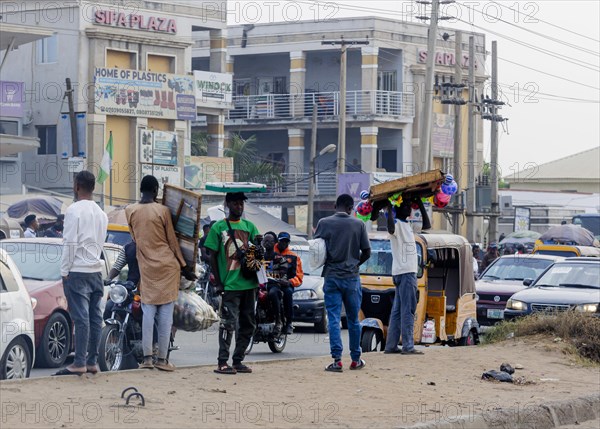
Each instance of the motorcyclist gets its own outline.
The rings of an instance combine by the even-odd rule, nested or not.
[[[107,285],[120,274],[121,270],[126,266],[128,266],[127,280],[137,286],[140,279],[140,275],[139,268],[136,256],[136,243],[133,240],[120,249],[117,259],[108,274],[108,278],[104,280],[104,284]],[[112,311],[114,304],[111,300],[107,300],[103,318],[105,320],[111,316]]]
[[[286,321],[285,334],[293,334],[293,329],[292,325],[293,317],[293,288],[300,286],[302,284],[303,276],[302,266],[300,258],[288,248],[290,241],[290,235],[286,232],[282,232],[276,237],[274,233],[270,232],[265,234],[263,238],[263,247],[265,247],[265,255],[267,276],[273,279],[268,286],[268,295],[273,308],[280,308],[280,290],[283,294],[284,313]],[[279,313],[277,313],[275,330],[278,334],[283,327],[283,322]],[[274,243],[277,238],[277,244]]]

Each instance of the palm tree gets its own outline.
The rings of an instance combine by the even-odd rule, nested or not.
[[[203,131],[192,131],[191,138],[191,156],[207,156],[208,152],[208,142],[209,138],[207,133]]]
[[[255,134],[245,139],[241,135],[236,133],[231,135],[230,146],[224,150],[224,156],[233,158],[234,170],[238,181],[258,182],[259,183],[277,183],[282,181],[282,175],[277,166],[270,162],[264,160],[259,157],[256,145],[257,140]]]

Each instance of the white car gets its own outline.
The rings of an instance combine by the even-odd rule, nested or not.
[[[0,249],[0,312],[1,318],[0,357],[0,379],[16,379],[29,377],[35,357],[34,321],[33,310],[36,301],[31,299],[22,279],[18,269],[10,257],[4,250]]]

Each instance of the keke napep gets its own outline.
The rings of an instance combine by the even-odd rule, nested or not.
[[[463,236],[447,233],[421,233],[415,234],[418,259],[418,292],[414,331],[414,343],[429,344],[438,342],[450,345],[474,345],[479,343],[479,325],[476,318],[476,298],[471,245]],[[395,287],[392,280],[392,255],[388,232],[377,232],[370,234],[372,254],[370,259],[361,266],[362,303],[359,315],[361,322],[361,347],[364,352],[384,350],[388,326],[395,293]]]

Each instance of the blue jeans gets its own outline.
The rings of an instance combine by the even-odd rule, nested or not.
[[[100,305],[104,290],[101,272],[91,273],[69,272],[67,280],[62,283],[67,300],[69,313],[74,323],[75,330],[74,334],[75,350],[74,366],[81,368],[87,365],[94,366],[97,362],[102,325],[102,313]]]
[[[406,273],[393,276],[396,292],[390,317],[386,343],[386,351],[392,351],[397,347],[400,339],[400,333],[402,336],[402,351],[410,351],[414,349],[414,320],[417,303],[417,280],[416,273]]]
[[[343,351],[343,345],[341,339],[341,330],[340,326],[342,302],[345,308],[348,325],[349,337],[350,354],[353,361],[359,361],[361,354],[360,342],[361,330],[358,315],[361,306],[362,296],[362,292],[360,278],[357,276],[348,278],[326,277],[324,283],[324,298],[328,319],[329,336],[331,355],[334,359],[341,359]]]

